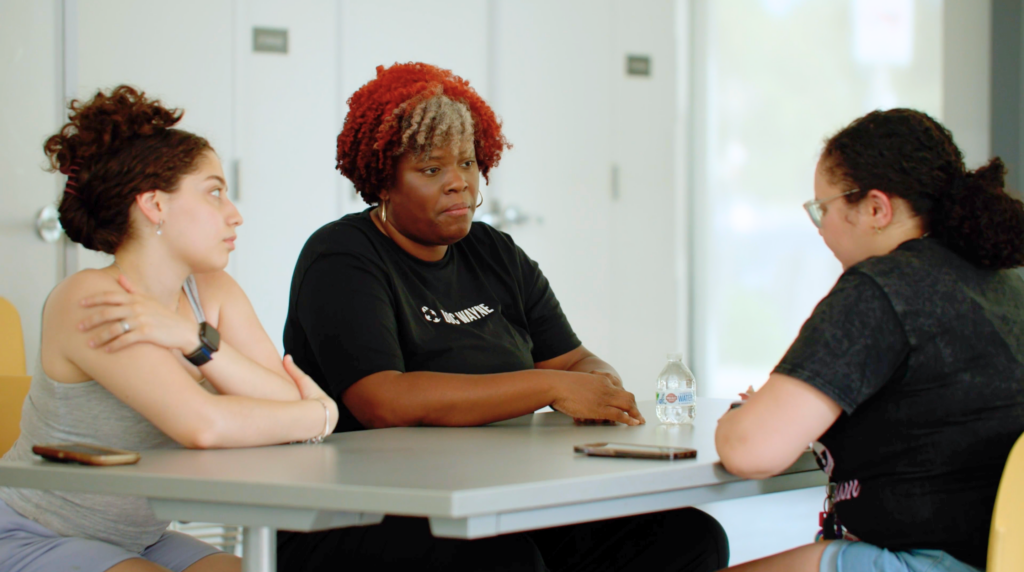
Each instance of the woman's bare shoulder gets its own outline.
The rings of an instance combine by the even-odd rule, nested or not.
[[[249,305],[248,299],[235,279],[224,270],[194,275],[200,301],[208,321],[216,327],[219,327],[222,313],[228,308]]]
[[[216,271],[196,274],[193,275],[196,281],[197,286],[215,289],[223,289],[228,290],[240,287],[231,275],[225,269]]]
[[[86,298],[98,294],[122,289],[112,275],[97,269],[87,269],[78,272],[64,279],[50,293],[43,310],[41,356],[44,370],[51,379],[69,383],[84,381],[91,378],[73,363],[71,356],[87,347],[87,333],[80,330],[78,326],[87,315],[89,310],[81,305],[81,301]]]
[[[234,278],[224,270],[198,274],[194,275],[197,287],[200,297],[204,304],[208,301],[220,304],[230,301],[233,297],[244,295],[240,286]]]
[[[44,317],[53,310],[59,309],[61,314],[67,314],[69,310],[79,309],[78,313],[82,311],[81,300],[89,296],[110,291],[123,291],[116,278],[110,274],[98,269],[86,269],[75,273],[61,281],[51,292],[44,307]]]

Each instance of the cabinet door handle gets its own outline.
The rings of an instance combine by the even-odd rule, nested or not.
[[[36,229],[41,239],[48,243],[54,243],[60,240],[63,230],[59,220],[59,214],[57,208],[52,204],[44,207],[39,213],[36,220]]]

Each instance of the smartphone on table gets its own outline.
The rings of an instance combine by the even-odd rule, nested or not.
[[[592,456],[648,459],[669,460],[695,458],[697,454],[696,449],[688,448],[645,445],[616,443],[593,443],[574,446],[574,452]]]
[[[138,452],[80,443],[58,443],[33,445],[32,452],[46,459],[59,462],[73,462],[87,465],[104,466],[136,464],[142,456]]]

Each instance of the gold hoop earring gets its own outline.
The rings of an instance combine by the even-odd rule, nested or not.
[[[478,208],[482,205],[484,201],[483,197],[482,192],[481,190],[478,190],[479,200],[478,205],[477,203],[476,208]]]
[[[386,223],[386,203],[383,201],[381,201],[380,206],[380,216],[382,223]]]

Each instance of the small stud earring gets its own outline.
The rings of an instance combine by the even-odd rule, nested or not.
[[[876,234],[880,234],[882,233],[884,229],[879,227],[874,227],[875,232]]]
[[[157,224],[156,229],[156,235],[160,236],[161,234],[162,236],[162,226],[164,222],[162,218]]]

